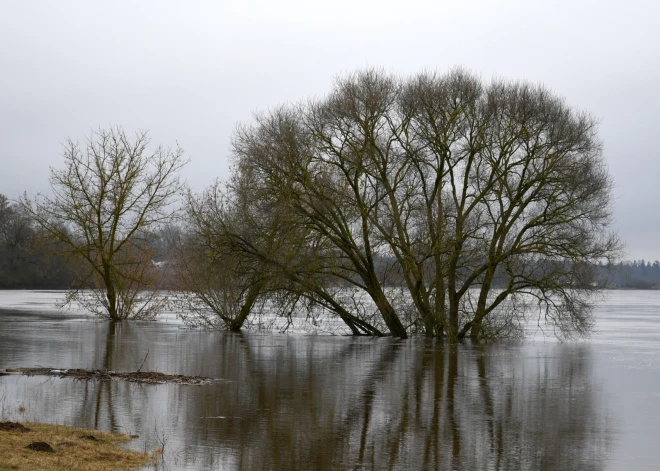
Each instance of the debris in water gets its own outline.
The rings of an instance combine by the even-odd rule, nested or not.
[[[165,384],[169,383],[191,385],[199,385],[208,384],[214,381],[213,379],[199,376],[169,375],[158,372],[119,372],[95,369],[64,369],[42,368],[7,368],[6,373],[21,374],[31,376],[39,375],[42,376],[53,376],[71,378],[81,380],[119,380],[149,384]]]

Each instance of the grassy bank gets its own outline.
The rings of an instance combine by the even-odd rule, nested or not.
[[[0,422],[0,471],[67,470],[117,470],[136,469],[141,465],[151,462],[152,458],[149,454],[138,453],[120,448],[120,444],[130,441],[130,437],[126,435],[80,429],[59,425],[28,423],[17,424],[10,422]],[[51,447],[53,451],[36,451],[27,447],[36,442],[43,442]],[[40,449],[48,449],[44,444],[32,447]]]

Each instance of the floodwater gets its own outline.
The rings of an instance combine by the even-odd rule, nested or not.
[[[58,292],[0,292],[0,367],[105,368],[118,371],[153,371],[218,378],[211,385],[145,385],[118,381],[100,382],[12,375],[0,377],[0,417],[18,420],[32,420],[117,431],[140,435],[130,446],[138,450],[151,450],[164,444],[165,469],[287,469],[596,470],[658,470],[660,456],[660,292],[620,291],[608,293],[597,311],[596,333],[586,341],[561,342],[537,335],[533,340],[499,343],[483,346],[446,346],[421,339],[403,341],[303,334],[217,333],[185,329],[171,316],[156,322],[126,323],[111,328],[108,323],[83,318],[79,312],[57,312],[51,305]]]

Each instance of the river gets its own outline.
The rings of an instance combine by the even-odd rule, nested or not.
[[[150,450],[163,445],[166,469],[272,469],[613,470],[658,470],[660,453],[660,291],[609,291],[596,310],[596,330],[588,340],[559,342],[551,336],[535,335],[528,340],[499,342],[481,346],[468,345],[449,346],[422,339],[407,340],[356,338],[344,336],[247,332],[236,334],[186,329],[172,314],[153,322],[127,322],[111,328],[109,323],[84,317],[80,311],[57,311],[52,305],[61,292],[0,292],[0,367],[104,368],[117,371],[152,371],[217,378],[211,385],[148,385],[117,381],[103,382],[12,375],[0,377],[0,417],[16,420],[33,420],[123,432],[140,436],[129,445],[136,450]]]

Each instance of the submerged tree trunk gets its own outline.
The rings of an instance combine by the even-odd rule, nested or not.
[[[454,243],[452,255],[449,264],[447,284],[449,309],[448,316],[448,325],[446,330],[447,336],[450,341],[454,342],[458,339],[459,329],[459,305],[460,297],[457,288],[457,281],[458,261],[462,248],[462,244],[460,241]],[[457,240],[461,235],[462,228],[460,224],[457,224],[456,235]]]
[[[445,304],[446,296],[444,279],[440,273],[436,284],[435,305],[435,334],[437,338],[443,338],[445,333],[446,325],[446,319]]]
[[[112,322],[120,321],[121,319],[118,313],[117,308],[117,293],[111,275],[110,271],[111,269],[109,263],[104,263],[104,282],[106,286],[106,293],[108,304],[108,314]]]
[[[378,285],[372,294],[372,298],[380,312],[384,321],[393,337],[398,337],[403,339],[407,339],[407,333],[405,328],[401,322],[395,310]]]
[[[470,337],[472,340],[476,340],[481,336],[482,322],[486,315],[486,305],[488,296],[493,280],[495,269],[491,266],[487,271],[485,278],[482,284],[475,314],[470,326]]]
[[[229,325],[229,330],[235,332],[240,331],[244,323],[248,316],[252,311],[253,306],[254,306],[263,287],[264,283],[256,283],[249,288],[244,301],[238,314]]]
[[[332,311],[336,313],[349,328],[354,336],[368,335],[381,337],[384,334],[370,324],[360,319],[353,315],[341,306],[335,299],[322,289],[313,289],[312,291],[322,299],[329,306]]]
[[[446,332],[447,336],[450,341],[456,341],[457,339],[459,323],[458,304],[459,300],[457,294],[456,289],[455,271],[454,267],[450,267],[450,272],[448,278],[448,302],[449,306],[448,319],[448,323],[446,326]],[[451,264],[455,266],[455,263]]]

